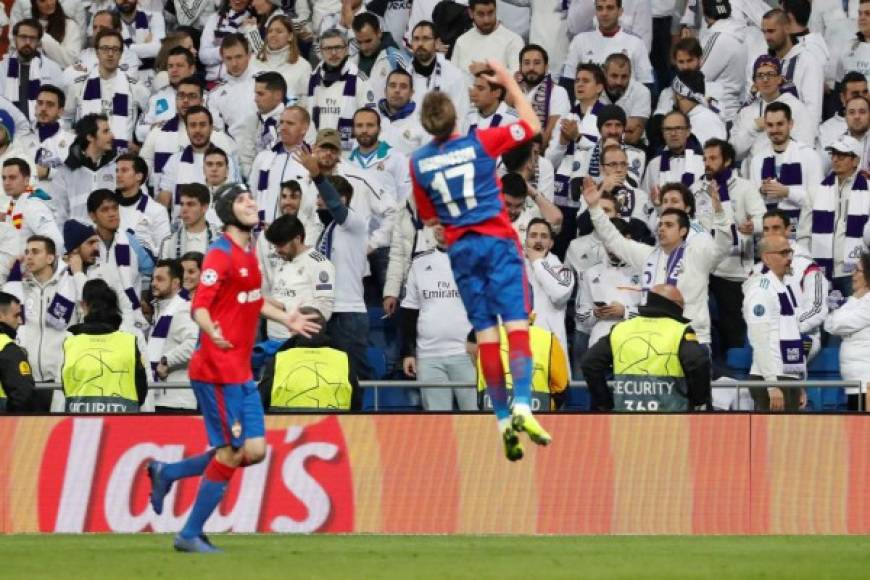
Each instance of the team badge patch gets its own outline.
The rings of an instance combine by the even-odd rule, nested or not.
[[[218,276],[216,271],[212,269],[208,269],[202,272],[200,282],[206,286],[210,286],[215,284],[218,280]]]
[[[320,282],[324,283],[329,281],[329,276],[327,272],[323,271],[321,271],[318,276],[320,281]]]
[[[765,313],[765,308],[763,305],[759,304],[753,307],[753,313],[756,317],[760,317],[764,315]]]
[[[241,436],[242,432],[242,427],[239,421],[237,420],[232,424],[231,429],[231,431],[234,438],[238,438]]]
[[[522,141],[525,136],[525,131],[519,124],[515,124],[510,127],[510,133],[512,138],[516,141]]]

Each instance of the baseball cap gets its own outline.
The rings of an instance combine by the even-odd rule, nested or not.
[[[826,147],[827,152],[836,152],[846,154],[850,154],[860,158],[862,153],[862,148],[860,143],[854,138],[848,135],[842,135],[835,141]]]
[[[338,150],[341,150],[341,140],[339,132],[334,129],[327,128],[320,130],[317,134],[315,142],[315,146],[330,146]]]

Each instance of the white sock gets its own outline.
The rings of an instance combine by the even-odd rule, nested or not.
[[[513,414],[531,414],[531,410],[528,404],[514,403],[513,408]]]
[[[506,429],[511,426],[511,417],[507,417],[505,418],[497,420],[497,426],[499,434],[503,434]]]

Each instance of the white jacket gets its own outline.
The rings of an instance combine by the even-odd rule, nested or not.
[[[719,105],[721,118],[727,121],[733,120],[743,100],[746,86],[745,71],[747,56],[746,47],[739,34],[740,25],[732,19],[716,20],[708,29],[699,32],[699,40],[704,49],[701,70],[704,74],[705,82],[719,82],[725,90]]]
[[[209,92],[207,100],[209,109],[213,115],[214,129],[223,130],[233,139],[237,139],[241,135],[248,118],[243,114],[239,114],[245,107],[249,107],[253,103],[254,95],[254,74],[258,72],[256,66],[249,64],[248,68],[238,77],[233,77],[226,75],[222,82]]]
[[[413,195],[399,208],[391,239],[388,265],[383,292],[383,296],[399,298],[407,277],[413,256],[437,247],[431,228],[425,227],[418,221]]]
[[[870,316],[870,293],[859,298],[852,296],[838,309],[830,313],[824,323],[824,328],[828,333],[842,337],[842,342],[840,348],[840,369],[843,380],[862,380],[866,393],[870,379]],[[850,388],[846,390],[850,394],[858,394],[858,389]]]
[[[550,331],[558,338],[563,346],[568,345],[565,324],[566,308],[574,289],[575,281],[573,272],[570,267],[564,265],[554,253],[548,253],[545,257],[534,261],[526,260],[526,270],[532,290],[533,300],[533,309],[535,313],[535,325]]]
[[[58,269],[45,284],[41,284],[29,275],[24,276],[22,282],[23,295],[22,299],[24,323],[18,330],[17,336],[18,342],[26,351],[32,368],[34,380],[38,382],[59,381],[63,354],[63,344],[67,331],[54,328],[46,324],[46,311],[54,297],[62,269]]]
[[[709,311],[709,277],[731,249],[731,217],[729,208],[723,208],[722,212],[715,214],[713,224],[715,235],[713,239],[698,240],[686,246],[681,273],[677,280],[677,287],[681,292],[685,300],[684,316],[690,319],[701,343],[710,343],[711,337]],[[624,238],[610,221],[599,206],[590,209],[590,215],[596,232],[608,250],[634,268],[641,271],[646,269],[647,262],[657,250],[645,244]],[[657,284],[666,283],[666,274],[661,263],[650,280],[644,280],[644,288],[648,289]]]
[[[157,301],[154,306],[153,320],[157,321],[173,301],[175,310],[170,325],[168,333],[161,347],[162,357],[165,357],[169,372],[165,382],[189,382],[188,366],[199,337],[199,327],[191,317],[190,308],[190,302],[178,295],[168,299]],[[155,406],[161,406],[188,409],[195,409],[197,404],[193,391],[189,389],[150,389],[148,397]]]
[[[585,272],[578,291],[575,317],[577,329],[589,335],[589,344],[594,344],[603,336],[607,335],[620,320],[616,319],[599,319],[593,314],[597,303],[606,303],[618,302],[625,306],[625,319],[629,318],[630,314],[640,304],[642,292],[630,289],[633,287],[640,288],[641,277],[638,271],[623,263],[614,264],[608,259],[591,267]]]
[[[769,140],[764,129],[759,129],[756,124],[756,119],[762,118],[767,107],[770,103],[765,102],[763,98],[757,96],[740,109],[732,126],[730,136],[730,142],[734,146],[738,161],[754,154]],[[782,93],[772,102],[782,102],[790,107],[794,124],[791,135],[795,140],[810,147],[814,146],[819,127],[818,123],[811,119],[804,104],[791,93]],[[838,133],[835,138],[840,136],[845,130],[845,122],[843,122],[843,130]]]

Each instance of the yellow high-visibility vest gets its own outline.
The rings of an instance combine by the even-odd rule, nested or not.
[[[685,375],[679,357],[679,347],[688,325],[670,318],[639,316],[617,324],[611,331],[610,342],[613,356],[614,378],[614,411],[689,411],[689,401]]]
[[[549,411],[551,407],[550,378],[550,367],[552,343],[554,336],[551,332],[537,326],[529,326],[529,340],[532,357],[532,411]],[[505,383],[508,394],[508,400],[512,401],[513,387],[513,380],[510,372],[507,334],[503,325],[499,325],[500,339],[500,350],[505,376]],[[479,355],[478,354],[477,367],[479,400],[483,409],[492,410],[492,405],[486,392],[486,386],[481,368]]]
[[[326,410],[349,410],[351,405],[352,386],[349,380],[349,360],[347,354],[342,351],[329,347],[294,347],[277,353],[275,361],[275,372],[271,387],[271,399],[270,410],[283,411]]]
[[[112,413],[135,412],[139,410],[135,378],[137,361],[135,360],[136,340],[134,335],[120,330],[107,334],[80,334],[67,337],[64,343],[64,363],[62,369],[63,388],[66,399],[66,411],[73,413]]]

